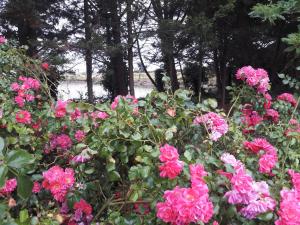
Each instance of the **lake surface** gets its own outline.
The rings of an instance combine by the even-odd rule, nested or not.
[[[85,81],[77,81],[68,80],[64,81],[61,81],[58,87],[58,97],[61,99],[66,100],[75,98],[76,99],[82,98],[86,98],[87,94],[87,86]],[[135,95],[137,98],[144,97],[153,90],[152,89],[151,87],[147,87],[137,86],[135,88]],[[98,84],[94,84],[93,87],[94,95],[95,97],[99,97],[107,95],[107,93],[102,86],[102,85]]]

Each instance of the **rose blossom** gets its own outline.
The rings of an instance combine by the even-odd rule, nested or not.
[[[203,166],[199,164],[195,164],[190,166],[191,175],[192,179],[192,188],[184,188],[176,187],[172,190],[166,190],[163,197],[165,201],[157,203],[156,207],[157,209],[157,217],[164,221],[164,222],[169,223],[176,225],[195,223],[201,222],[206,223],[210,220],[213,214],[213,205],[209,198],[208,192],[208,188],[203,178],[207,174]]]
[[[228,132],[228,125],[225,119],[219,115],[213,112],[210,112],[204,115],[200,116],[199,116],[194,119],[193,123],[197,125],[198,124],[205,124],[206,128],[207,127],[209,134],[211,140],[216,141],[222,136]]]
[[[41,64],[41,67],[45,70],[49,70],[49,64],[46,62],[45,62]]]
[[[7,40],[6,39],[6,38],[0,35],[0,45],[4,44],[4,42],[5,44]]]
[[[51,150],[58,148],[63,150],[67,150],[71,148],[73,143],[72,142],[71,138],[67,135],[65,134],[62,134],[58,135],[53,135],[50,140],[50,146]]]
[[[277,213],[279,217],[279,218],[276,222],[275,220],[275,225],[295,225],[299,224],[300,218],[300,203],[299,205],[300,199],[300,173],[296,173],[295,171],[291,170],[289,170],[289,175],[291,176],[293,185],[293,189],[290,190],[285,188],[281,190],[280,194],[281,198],[280,207],[279,211]]]
[[[31,115],[28,111],[24,110],[21,110],[17,112],[16,115],[16,120],[18,123],[29,124],[31,123]]]
[[[276,148],[271,145],[266,139],[261,138],[257,138],[252,141],[253,142],[245,141],[244,143],[244,147],[250,150],[254,153],[257,154],[261,151],[265,153],[261,157],[260,155],[259,164],[259,172],[267,174],[271,174],[272,169],[274,168],[278,160]]]
[[[173,179],[177,177],[181,172],[183,168],[183,162],[178,160],[174,160],[176,161],[168,161],[164,163],[164,164],[159,167],[160,172],[160,176],[162,177],[166,177],[170,179]]]
[[[55,108],[55,117],[60,118],[64,117],[66,114],[66,110],[67,102],[61,101],[63,100],[59,100],[58,99],[57,104]]]
[[[14,91],[18,91],[20,88],[19,84],[15,82],[11,84],[11,89]]]
[[[277,97],[277,100],[286,101],[284,102],[290,103],[294,108],[297,104],[297,101],[292,94],[288,93],[284,93],[280,95]]]
[[[277,111],[273,109],[267,109],[265,114],[264,117],[264,118],[269,119],[271,119],[274,123],[278,123],[279,119],[279,115],[278,111]]]
[[[258,92],[265,95],[270,87],[269,81],[270,82],[268,73],[265,70],[260,68],[256,69],[250,66],[246,66],[239,69],[238,70],[236,74],[236,78],[239,80],[242,80],[246,82],[249,86],[254,87],[256,88]]]
[[[13,179],[6,180],[4,185],[0,190],[0,196],[6,196],[10,194],[16,189],[17,185],[17,181],[14,177]]]
[[[174,147],[170,145],[166,144],[164,146],[160,148],[160,154],[159,158],[161,162],[174,161],[178,160],[179,157],[178,150]]]
[[[72,187],[75,182],[74,173],[73,169],[69,168],[66,168],[65,170],[58,166],[53,166],[47,171],[43,172],[43,176],[44,178],[42,185],[45,189],[50,190],[50,191],[54,198],[55,199],[59,202],[64,202],[68,191]]]
[[[81,118],[82,114],[79,108],[75,108],[75,109],[71,114],[71,121],[74,121],[80,118]]]
[[[39,193],[41,190],[41,184],[38,182],[34,182],[34,184],[32,190],[33,193]]]
[[[16,96],[14,99],[15,103],[21,108],[23,108],[25,104],[25,99],[24,98],[20,96]]]
[[[77,130],[74,136],[77,141],[80,142],[85,138],[85,132],[81,130]]]
[[[270,197],[269,188],[268,184],[263,181],[259,182],[255,182],[251,176],[247,174],[246,170],[244,166],[240,161],[235,159],[234,156],[227,153],[222,153],[221,160],[225,163],[231,165],[234,169],[233,175],[230,181],[232,189],[226,192],[225,196],[230,204],[239,205],[242,207],[240,213],[245,217],[249,219],[254,219],[260,214],[265,213],[269,211],[273,211],[276,206],[276,201]]]

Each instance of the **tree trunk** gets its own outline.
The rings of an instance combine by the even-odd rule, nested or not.
[[[173,53],[174,51],[174,47],[173,38],[168,36],[167,34],[162,34],[160,35],[161,43],[161,48],[163,57],[164,65],[167,76],[169,76],[171,80],[172,90],[175,91],[178,89],[179,89],[179,84],[177,76],[177,73],[175,65],[175,61]]]
[[[23,21],[23,23],[19,23],[18,26],[18,38],[20,45],[26,45],[28,48],[26,52],[26,53],[29,57],[36,58],[37,58],[37,48],[36,44],[37,40],[36,30],[30,27],[30,26],[27,21]]]
[[[128,38],[128,69],[129,85],[130,95],[134,96],[135,94],[134,85],[134,81],[133,64],[133,45],[132,26],[132,11],[131,7],[132,3],[132,0],[127,0],[127,20]]]
[[[113,46],[110,46],[114,49],[113,50],[111,54],[111,60],[113,72],[113,88],[114,86],[113,97],[114,97],[118,95],[127,95],[128,93],[128,89],[127,87],[128,81],[125,70],[125,64],[123,60],[123,52],[121,44],[121,20],[118,14],[118,1],[116,0],[111,0],[111,4],[108,4],[110,9],[111,15],[111,30],[113,42],[112,41]]]
[[[88,0],[84,0],[84,12],[85,32],[85,40],[86,48],[85,52],[86,70],[86,76],[87,86],[88,96],[88,100],[91,104],[93,101],[93,89],[92,70],[92,55],[91,46],[90,44],[92,35],[91,24],[89,13],[89,9]]]

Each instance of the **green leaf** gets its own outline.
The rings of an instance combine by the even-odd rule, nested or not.
[[[6,174],[7,176],[8,169],[6,165],[2,165],[1,167],[0,165],[0,186],[1,188],[4,184],[6,179]]]
[[[26,222],[29,218],[29,215],[27,209],[24,209],[20,211],[20,222],[22,223]]]
[[[189,161],[191,161],[192,157],[191,152],[187,150],[187,151],[184,152],[184,154],[185,158]]]
[[[149,175],[151,168],[148,166],[144,166],[146,167],[142,167],[142,170],[141,168],[140,172],[143,178],[145,178],[149,177]]]
[[[28,176],[22,174],[17,177],[18,189],[17,187],[18,196],[22,198],[23,199],[25,199],[31,196],[32,192],[33,183]]]
[[[132,194],[131,194],[129,199],[134,202],[138,200],[139,196],[137,191],[133,191]]]
[[[3,138],[1,136],[0,138],[0,155],[3,156],[3,151],[5,146],[5,142]]]
[[[93,168],[88,168],[90,169],[86,169],[85,172],[86,174],[90,175],[94,173],[95,171],[95,169]]]
[[[172,131],[168,129],[165,134],[165,137],[167,141],[171,140],[173,137],[173,132]]]
[[[7,158],[7,162],[9,167],[11,167],[19,169],[25,166],[25,165],[32,164],[34,161],[34,159],[32,155],[27,152],[23,150],[15,150],[17,151],[12,151],[8,153]]]
[[[110,181],[117,181],[121,179],[119,178],[121,178],[119,173],[116,171],[112,171],[109,173],[109,177]]]
[[[141,134],[137,133],[135,133],[135,134],[131,136],[133,140],[138,141],[142,139],[142,138]]]
[[[210,97],[207,101],[209,106],[214,109],[217,108],[218,104],[216,100],[211,98]]]
[[[30,223],[32,225],[38,225],[39,224],[38,217],[32,217]]]
[[[258,217],[260,220],[264,221],[268,221],[272,220],[273,216],[273,213],[269,212],[264,214],[263,214]]]

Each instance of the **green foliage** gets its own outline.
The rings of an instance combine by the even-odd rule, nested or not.
[[[299,81],[295,78],[291,77],[288,75],[282,74],[277,75],[282,79],[282,83],[285,85],[289,85],[290,88],[294,88],[295,90],[299,90],[300,88],[300,81]],[[299,68],[298,71],[300,68],[300,66]]]
[[[298,0],[290,0],[286,1],[278,1],[277,3],[263,4],[258,4],[253,7],[250,16],[262,18],[264,21],[268,21],[273,24],[278,20],[285,20],[287,23],[295,21],[299,21],[300,4]],[[290,34],[285,38],[282,38],[283,42],[287,43],[290,47],[285,50],[290,52],[295,51],[296,55],[299,56],[300,52],[300,30],[299,28],[299,32]],[[285,18],[285,16],[288,16],[289,18]]]
[[[236,206],[230,205],[223,196],[230,188],[229,181],[215,171],[223,169],[227,172],[233,172],[232,166],[224,166],[219,157],[226,151],[234,155],[243,162],[256,181],[265,181],[270,185],[272,198],[280,202],[280,190],[284,187],[290,187],[290,179],[287,173],[288,169],[300,170],[299,153],[300,140],[298,131],[290,123],[291,118],[300,121],[299,110],[287,102],[274,100],[272,106],[281,115],[277,123],[267,119],[254,126],[252,132],[244,132],[248,127],[242,121],[241,111],[245,103],[251,104],[254,110],[261,116],[265,115],[265,99],[248,86],[228,88],[233,96],[233,104],[228,115],[218,108],[217,100],[209,98],[196,105],[192,100],[192,92],[180,89],[174,92],[170,91],[170,78],[164,77],[166,92],[153,91],[143,99],[138,100],[133,97],[117,97],[112,105],[108,103],[91,105],[83,102],[70,102],[63,111],[67,115],[60,117],[56,116],[55,102],[50,99],[46,88],[40,90],[36,95],[35,101],[29,102],[22,108],[31,113],[32,124],[23,124],[16,121],[16,112],[21,108],[13,101],[16,93],[10,89],[10,84],[17,79],[16,74],[27,69],[28,63],[19,67],[15,66],[8,70],[9,77],[0,80],[1,89],[0,146],[0,181],[2,187],[7,178],[17,178],[17,191],[0,198],[0,224],[61,224],[74,214],[74,204],[83,198],[93,206],[94,223],[105,224],[164,224],[156,217],[156,204],[161,201],[165,191],[180,187],[190,187],[189,165],[199,163],[203,165],[208,174],[204,179],[208,186],[210,198],[214,205],[214,219],[222,224],[257,224],[266,225],[278,219],[277,210],[263,214],[253,220],[247,220],[241,216]],[[32,193],[33,182],[43,182],[43,173],[54,165],[75,170],[76,182],[65,197],[70,211],[62,216],[59,205],[48,190],[44,189],[37,193]],[[272,171],[274,177],[258,172],[258,156],[246,150],[243,146],[244,141],[250,141],[256,137],[264,137],[277,148],[278,162]],[[182,173],[171,180],[159,176],[160,157],[160,147],[167,143],[178,148],[179,158],[184,164]],[[217,141],[209,139],[207,126],[193,124],[194,118],[208,112],[216,112],[224,117],[229,126],[228,132]],[[74,144],[66,151],[57,147],[49,150],[53,135],[67,134]],[[85,131],[85,138],[79,141],[74,134],[79,130]],[[74,161],[74,156],[83,156],[86,162]],[[72,118],[75,109],[81,112],[79,118]],[[38,68],[31,76],[38,78],[41,72]],[[31,125],[36,122],[42,123],[37,128]],[[106,115],[105,118],[98,116],[100,112]],[[37,67],[40,62],[31,61]]]

